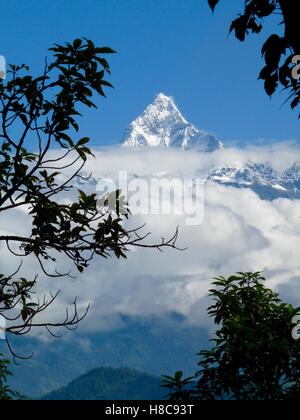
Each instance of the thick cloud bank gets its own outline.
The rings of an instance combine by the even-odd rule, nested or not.
[[[207,302],[207,294],[212,278],[218,275],[229,275],[238,271],[263,271],[268,279],[268,285],[278,289],[286,296],[293,294],[293,299],[300,307],[300,287],[294,287],[298,280],[300,285],[300,200],[278,199],[274,201],[262,201],[251,189],[239,189],[208,183],[205,187],[204,222],[198,226],[186,226],[183,215],[132,216],[129,226],[137,226],[145,222],[154,242],[162,236],[169,237],[179,225],[180,232],[178,245],[189,249],[183,251],[167,250],[164,254],[151,250],[132,250],[127,260],[119,261],[113,259],[106,261],[96,260],[84,274],[76,279],[44,280],[40,283],[41,290],[63,289],[63,297],[51,311],[54,317],[77,295],[82,306],[91,301],[93,305],[89,317],[84,323],[84,327],[90,330],[109,329],[119,324],[119,315],[147,316],[153,314],[157,315],[172,311],[182,314],[192,323],[207,324],[205,309]],[[96,180],[106,177],[116,178],[119,171],[127,171],[132,175],[148,176],[153,173],[181,174],[191,177],[220,165],[247,162],[270,163],[277,171],[284,171],[300,159],[299,149],[289,144],[279,144],[268,147],[254,147],[242,150],[228,149],[209,154],[168,151],[115,149],[95,151],[95,160],[89,163],[86,172],[92,171]],[[0,223],[1,231],[20,231],[24,229],[25,217],[21,212],[2,219]],[[7,258],[5,249],[1,249],[2,271],[12,268],[13,258]],[[24,272],[33,271],[30,265],[24,263]],[[91,189],[97,188],[94,184],[84,186]]]

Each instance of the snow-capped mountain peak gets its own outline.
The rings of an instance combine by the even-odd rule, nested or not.
[[[204,152],[211,152],[223,147],[223,144],[213,136],[196,128],[185,119],[172,98],[162,93],[160,93],[155,99],[137,119],[133,121],[125,132],[123,140],[124,146],[133,147],[149,146],[152,147],[178,148],[184,150],[188,150],[193,149]]]
[[[300,197],[300,166],[296,163],[289,169],[281,173],[272,168],[271,164],[267,163],[256,163],[250,162],[242,164],[237,162],[237,164],[221,166],[217,168],[212,168],[207,177],[207,181],[212,181],[220,184],[238,188],[250,188],[259,195],[262,199],[269,200],[280,198],[299,199]]]
[[[194,150],[202,152],[211,152],[223,148],[223,144],[212,135],[197,128],[186,120],[177,106],[173,98],[160,93],[138,118],[131,123],[124,135],[123,145],[127,147],[177,148],[183,150]],[[230,187],[251,189],[263,199],[270,200],[281,198],[300,199],[300,164],[296,163],[289,169],[281,173],[275,170],[270,163],[240,162],[236,161],[231,164],[213,166],[205,173],[200,169],[198,175],[202,177],[207,181],[216,183]]]

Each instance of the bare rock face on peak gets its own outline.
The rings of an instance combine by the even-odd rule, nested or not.
[[[198,129],[187,121],[183,116],[177,107],[173,99],[161,93],[156,98],[152,104],[148,106],[146,110],[134,121],[130,125],[126,131],[123,140],[123,145],[129,147],[141,147],[145,146],[152,147],[175,148],[183,150],[196,150],[202,152],[211,152],[223,148],[223,144],[213,136],[205,132]]]

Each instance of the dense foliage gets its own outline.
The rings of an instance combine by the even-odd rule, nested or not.
[[[1,353],[0,355],[0,400],[4,401],[11,400],[17,396],[15,392],[11,390],[7,384],[7,380],[10,374],[10,372],[8,368],[9,364],[9,360],[3,359]]]
[[[208,309],[208,313],[214,320],[215,324],[219,327],[211,349],[200,351],[201,359],[199,365],[199,369],[194,378],[183,379],[182,373],[178,372],[174,378],[166,377],[163,385],[171,390],[171,398],[176,399],[224,400],[283,400],[298,399],[300,390],[300,343],[292,338],[293,319],[300,309],[282,302],[277,294],[265,287],[263,278],[260,273],[240,273],[227,279],[222,277],[216,279],[214,283],[215,288],[210,292],[215,303]]]

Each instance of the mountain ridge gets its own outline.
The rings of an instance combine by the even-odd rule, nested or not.
[[[139,117],[131,123],[125,132],[123,139],[123,146],[130,148],[159,148],[189,150],[208,153],[215,152],[224,148],[224,144],[208,133],[200,130],[186,120],[178,108],[173,98],[162,93],[161,92]],[[265,200],[273,200],[279,198],[300,199],[300,164],[296,163],[282,174],[275,171],[269,163],[260,164],[250,161],[244,164],[237,162],[232,165],[221,165],[217,167],[212,167],[205,175],[201,174],[205,181],[214,182],[223,185],[238,188],[250,188]]]
[[[242,188],[250,188],[259,195],[262,199],[271,200],[279,198],[300,199],[300,165],[295,163],[292,167],[281,173],[274,170],[271,165],[267,163],[263,164],[249,162],[244,164],[238,163],[231,165],[224,165],[217,168],[213,168],[209,173],[206,178],[207,181],[217,182],[216,183],[241,189]]]
[[[129,400],[160,400],[165,399],[166,391],[160,388],[161,383],[161,379],[155,376],[140,372],[134,369],[126,368],[121,368],[103,367],[92,370],[85,374],[80,376],[71,382],[66,386],[59,389],[48,394],[41,399],[45,401],[56,400],[67,400],[71,401],[78,400],[120,400],[124,401]]]
[[[9,379],[9,385],[23,395],[39,399],[53,391],[66,386],[80,376],[98,367],[107,367],[111,366],[117,368],[124,366],[157,377],[163,374],[171,375],[177,370],[183,369],[187,375],[191,374],[198,360],[197,353],[201,348],[206,348],[209,344],[209,333],[206,328],[190,325],[178,314],[170,313],[163,316],[135,317],[122,316],[121,325],[111,330],[89,332],[79,331],[74,335],[66,336],[62,338],[42,341],[32,337],[15,337],[12,343],[17,354],[24,356],[34,353],[34,357],[12,367],[12,375]],[[0,352],[9,358],[5,345],[0,343]]]

